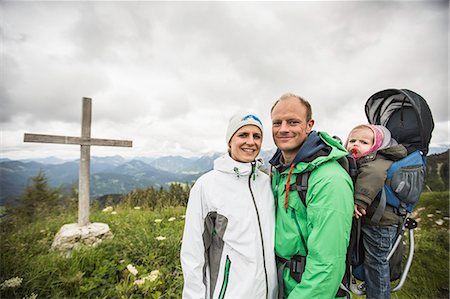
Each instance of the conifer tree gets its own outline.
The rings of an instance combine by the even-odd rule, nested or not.
[[[28,218],[25,220],[33,221],[36,217],[41,216],[45,216],[52,212],[52,210],[56,209],[58,205],[58,201],[62,195],[56,189],[52,189],[48,184],[48,180],[44,173],[41,170],[37,175],[31,178],[30,185],[26,186],[22,196],[23,208],[24,216]]]

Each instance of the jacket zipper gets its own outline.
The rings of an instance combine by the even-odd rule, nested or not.
[[[229,273],[230,272],[231,260],[230,260],[228,255],[227,254],[226,259],[224,274],[224,278],[223,282],[219,296],[219,299],[223,299],[225,295],[226,290],[228,285]]]
[[[265,257],[264,243],[263,236],[260,219],[258,210],[254,196],[251,186],[251,179],[252,175],[255,175],[255,167],[256,163],[252,161],[251,166],[252,164],[252,169],[248,180],[248,184],[251,195],[254,205],[257,216],[257,218],[260,234],[262,248],[263,262],[264,271],[266,287],[266,294],[265,298],[268,299],[268,279],[266,266]]]

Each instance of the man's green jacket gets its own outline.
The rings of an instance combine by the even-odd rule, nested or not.
[[[289,267],[285,268],[283,274],[285,298],[317,298],[321,299],[334,298],[344,274],[346,253],[350,235],[354,202],[353,197],[353,184],[351,178],[336,160],[347,155],[346,149],[335,139],[323,132],[312,131],[299,150],[292,164],[283,165],[281,153],[279,149],[270,162],[272,166],[272,188],[274,193],[276,206],[276,223],[275,246],[276,256],[289,260],[296,255],[306,256],[306,267],[299,284],[291,277]],[[310,171],[305,206],[302,202],[297,191],[289,191],[286,199],[286,185],[289,179],[291,185],[295,184],[297,174]]]

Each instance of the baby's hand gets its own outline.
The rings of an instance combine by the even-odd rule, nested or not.
[[[366,210],[362,207],[356,204],[354,206],[354,210],[356,219],[358,219],[363,216],[366,215]]]

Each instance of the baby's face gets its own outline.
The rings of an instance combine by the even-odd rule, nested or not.
[[[367,127],[364,127],[353,130],[350,132],[347,144],[347,150],[354,156],[360,156],[368,152],[371,148],[373,144],[374,140],[374,135],[371,129]]]

